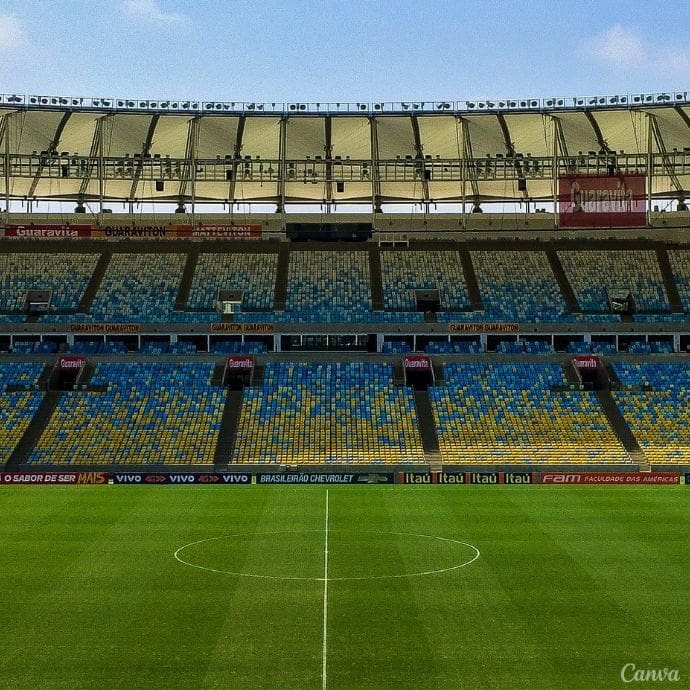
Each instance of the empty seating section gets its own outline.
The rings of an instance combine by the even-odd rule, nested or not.
[[[637,309],[645,311],[668,311],[669,307],[664,287],[663,277],[654,251],[644,250],[610,250],[606,251],[582,250],[567,250],[557,252],[568,279],[583,310],[608,311],[609,307],[607,291],[632,291]]]
[[[20,253],[0,254],[0,312],[9,312],[23,309],[27,291],[31,289],[44,289],[52,291],[50,307],[50,311],[76,310],[97,263],[98,254],[57,253]]]
[[[381,261],[384,305],[386,309],[414,311],[416,307],[414,289],[439,289],[442,308],[449,310],[467,308],[469,301],[463,271],[457,252],[451,251],[399,251],[392,250],[380,252]]]
[[[292,251],[290,255],[287,290],[286,311],[293,320],[306,322],[363,320],[368,318],[372,308],[371,299],[369,261],[368,253],[361,251]]]
[[[214,364],[202,363],[98,363],[91,383],[95,386],[107,386],[107,392],[64,392],[50,421],[29,458],[31,463],[54,464],[84,463],[89,464],[208,464],[213,462],[226,395],[225,391],[209,384]]]
[[[674,278],[683,307],[687,313],[690,309],[690,250],[669,250],[668,254]]]
[[[548,321],[573,320],[567,314],[567,309],[545,253],[533,251],[472,251],[471,256],[475,270],[485,311],[484,318],[490,320],[530,321],[535,322]]]
[[[124,254],[114,253],[104,276],[99,290],[94,300],[91,311],[96,319],[106,321],[125,322],[129,321],[154,322],[174,321],[172,314],[186,256],[180,253],[154,254]]]
[[[187,304],[191,308],[198,308],[214,309],[219,290],[240,290],[244,292],[243,307],[247,309],[268,309],[273,306],[274,298],[278,255],[274,253],[257,253],[253,254],[243,253],[218,253],[214,254],[202,253],[199,257]]]
[[[424,456],[416,418],[412,389],[392,386],[392,367],[386,364],[342,363],[268,363],[263,387],[245,389],[233,455],[233,463],[363,463],[424,462]]]
[[[551,386],[565,386],[564,374],[559,364],[469,362],[448,364],[445,368],[445,386],[429,388],[442,458],[445,463],[490,463],[494,464],[525,463],[616,463],[629,462],[629,458],[612,431],[593,392],[552,391]]]
[[[612,393],[620,410],[647,458],[653,464],[690,464],[690,363],[648,362],[615,362],[613,366],[623,385],[638,389],[616,391]]]
[[[0,462],[6,462],[22,437],[32,418],[39,407],[43,398],[41,393],[30,391],[8,392],[8,387],[14,387],[31,389],[35,387],[43,368],[43,364],[35,363],[11,363],[7,362],[0,364]]]

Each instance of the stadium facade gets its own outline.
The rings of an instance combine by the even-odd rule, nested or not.
[[[2,194],[0,329],[5,424],[4,463],[14,471],[72,467],[201,468],[210,475],[234,469],[365,468],[372,479],[431,477],[471,481],[478,468],[520,484],[535,469],[632,473],[639,469],[680,473],[690,464],[683,403],[690,392],[690,249],[686,197],[690,181],[690,106],[685,92],[602,97],[420,103],[274,104],[0,95],[0,158]],[[40,213],[44,203],[73,205],[74,212]],[[420,212],[392,213],[398,204],[416,205]],[[144,202],[160,213],[134,212]],[[492,213],[506,203],[520,212]]]

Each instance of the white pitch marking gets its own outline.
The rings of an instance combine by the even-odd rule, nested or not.
[[[322,577],[283,576],[220,570],[200,565],[184,560],[180,555],[184,550],[195,545],[217,540],[241,537],[255,537],[264,535],[287,534],[293,534],[309,532],[322,532],[319,530],[285,530],[266,532],[232,534],[198,540],[186,544],[178,548],[173,555],[177,561],[187,566],[206,571],[240,577],[284,581],[309,581],[322,582],[326,579]],[[473,550],[475,554],[472,559],[450,567],[418,572],[399,574],[362,576],[328,577],[329,582],[340,581],[356,581],[390,579],[427,576],[455,571],[476,561],[481,555],[480,551],[474,544],[440,536],[400,532],[349,531],[349,533],[364,534],[388,534],[396,536],[406,536],[430,539],[463,545]]]
[[[322,689],[327,690],[327,640],[328,618],[328,545],[329,523],[329,491],[327,487],[326,494],[324,540],[324,575],[323,580],[324,584],[323,605],[323,633],[322,656]]]

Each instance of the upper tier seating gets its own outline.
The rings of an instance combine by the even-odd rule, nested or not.
[[[214,367],[211,362],[189,363],[99,363],[91,382],[95,386],[107,386],[107,392],[67,392],[63,394],[57,407],[29,459],[32,463],[51,464],[85,463],[90,464],[209,464],[213,462],[226,395],[223,389],[209,386],[210,377]]]
[[[102,321],[127,322],[163,322],[176,320],[172,315],[185,261],[185,255],[178,253],[156,254],[124,254],[114,253],[104,276],[99,290],[94,300],[91,311],[95,319]]]
[[[545,253],[529,251],[472,251],[471,255],[475,270],[486,315],[489,319],[521,321],[547,321],[572,320],[569,316],[566,320],[567,309]]]
[[[386,309],[415,311],[416,307],[414,295],[414,289],[439,289],[442,308],[448,310],[467,308],[469,301],[463,271],[457,251],[401,251],[391,250],[381,252],[381,261],[384,305]]]
[[[447,364],[445,368],[445,386],[429,388],[443,462],[449,463],[483,463],[498,464],[521,463],[616,463],[629,462],[629,458],[612,431],[592,392],[552,391],[551,386],[565,386],[566,382],[560,364],[470,362]]]
[[[424,462],[424,455],[419,434],[411,389],[392,385],[392,369],[390,365],[357,363],[339,364],[301,364],[276,362],[267,364],[263,387],[245,389],[233,455],[233,463],[369,463]]]
[[[76,310],[97,263],[98,254],[56,253],[1,253],[0,258],[0,312],[23,310],[27,289],[47,289],[52,291],[50,311]]]
[[[647,250],[611,250],[605,251],[581,250],[573,251],[558,251],[563,268],[583,310],[608,311],[607,290],[630,290],[634,294],[637,310],[663,312],[669,309],[662,276],[655,252]]]
[[[293,321],[316,322],[349,321],[368,316],[372,309],[370,283],[369,258],[365,251],[292,251],[290,255],[286,305],[286,310]]]
[[[6,388],[15,386],[29,389],[34,388],[43,369],[42,363],[29,363],[3,362],[0,366],[0,462],[5,463],[10,457],[22,437],[32,418],[42,402],[43,394],[38,392],[8,392]]]
[[[652,390],[621,390],[612,393],[621,412],[649,461],[654,464],[690,464],[690,362],[624,362],[613,362],[614,369],[624,386],[647,387]]]
[[[278,256],[276,253],[233,253],[212,254],[204,253],[199,256],[187,303],[190,308],[205,308],[213,311],[219,290],[244,290],[244,300],[243,307],[247,309],[267,309],[273,307]]]

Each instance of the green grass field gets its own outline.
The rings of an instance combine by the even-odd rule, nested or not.
[[[0,684],[5,688],[500,688],[628,688],[619,675],[623,666],[678,669],[681,681],[652,686],[687,687],[690,683],[690,490],[686,487],[328,487],[328,551],[326,555],[326,487],[105,487],[2,487],[0,621],[3,643],[0,658]]]

